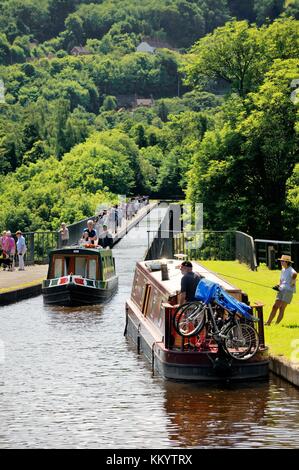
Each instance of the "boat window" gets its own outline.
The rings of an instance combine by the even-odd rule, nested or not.
[[[56,258],[54,261],[54,278],[58,278],[62,276],[63,276],[63,265],[62,263],[63,259],[61,258]]]
[[[80,275],[83,277],[87,277],[86,274],[86,258],[82,257],[76,257],[75,262],[75,273],[73,274]]]
[[[89,279],[96,279],[97,269],[97,263],[95,259],[90,259],[89,262],[89,273],[88,275]]]
[[[69,274],[70,274],[70,257],[65,257],[64,260],[64,273]]]

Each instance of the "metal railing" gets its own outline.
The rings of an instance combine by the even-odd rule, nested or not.
[[[235,241],[235,232],[231,231],[204,231],[200,232],[190,231],[186,231],[182,232],[166,230],[158,230],[158,232],[148,231],[148,251],[145,259],[155,259],[163,257],[169,258],[173,258],[175,253],[185,254],[188,259],[232,260],[236,260]],[[150,235],[155,234],[154,238]]]
[[[25,260],[26,264],[42,264],[48,262],[48,254],[50,250],[58,247],[59,241],[59,236],[58,232],[24,232],[23,235],[25,239],[26,243],[27,249]],[[16,240],[15,234],[12,234],[15,239]]]
[[[235,231],[185,231],[174,235],[174,253],[182,253],[187,255],[188,259],[219,260],[232,260],[236,259],[235,254]]]
[[[294,263],[295,269],[299,267],[299,241],[284,241],[278,240],[258,239],[254,239],[255,244],[257,257],[257,264],[264,263],[271,269],[280,268],[280,266],[277,260],[284,254],[290,255]]]
[[[254,240],[251,236],[245,233],[238,231],[235,232],[236,240],[236,257],[240,262],[245,263],[250,266],[251,270],[256,271],[257,269],[257,263],[255,247]]]

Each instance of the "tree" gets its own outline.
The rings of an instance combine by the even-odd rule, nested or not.
[[[49,0],[49,4],[48,9],[50,17],[50,23],[51,27],[49,28],[51,33],[52,37],[57,35],[61,30],[63,32],[65,19],[67,18],[68,14],[72,12],[76,7],[80,0]]]
[[[267,18],[273,20],[279,16],[283,11],[285,3],[285,0],[254,0],[254,10],[256,14],[256,20],[259,25],[263,24]]]
[[[65,26],[67,31],[69,32],[73,39],[73,45],[79,45],[83,43],[84,36],[83,27],[83,21],[78,14],[72,14],[67,17],[67,18],[65,22]],[[68,44],[69,49],[70,48],[70,44]]]
[[[168,114],[168,109],[164,101],[162,99],[159,103],[158,108],[158,115],[162,121],[163,122],[167,122]]]
[[[103,103],[102,108],[104,111],[108,111],[115,110],[117,107],[117,102],[115,97],[109,95],[105,97]]]
[[[196,43],[191,51],[190,62],[186,65],[187,79],[187,84],[203,87],[211,80],[223,79],[231,84],[233,90],[237,91],[243,97],[250,91],[260,82],[265,69],[264,48],[260,40],[259,32],[255,26],[249,26],[246,21],[232,21],[219,28]]]
[[[246,21],[237,22],[233,21],[218,29],[212,34],[202,39],[192,48],[190,57],[186,61],[187,84],[204,88],[210,81],[222,79],[230,83],[232,90],[237,92],[243,98],[248,92],[253,91],[262,83],[265,74],[276,58],[285,58],[299,57],[298,49],[299,27],[298,22],[291,18],[282,18],[267,27],[263,27],[259,29],[255,26],[249,26]]]
[[[3,64],[7,64],[9,63],[10,55],[10,45],[5,34],[1,33],[0,34],[0,65]]]
[[[146,138],[144,126],[141,124],[137,124],[135,127],[134,132],[136,137],[135,138],[136,144],[137,144],[139,148],[146,147],[147,145],[147,140]]]
[[[286,187],[287,181],[292,174],[295,165],[298,160],[299,141],[296,131],[296,125],[298,118],[296,106],[290,99],[291,83],[299,73],[299,65],[296,59],[283,60],[277,60],[266,76],[265,83],[261,86],[260,91],[251,97],[253,108],[249,116],[240,126],[242,133],[246,139],[244,146],[244,152],[252,160],[252,166],[255,170],[251,178],[256,182],[257,192],[264,207],[265,217],[263,228],[268,236],[278,238],[283,236],[283,214],[286,203]]]
[[[285,10],[285,15],[289,16],[293,16],[295,19],[299,20],[299,1],[297,0],[293,0],[290,2],[288,2],[288,4]]]
[[[227,1],[230,12],[232,16],[237,18],[238,19],[246,19],[252,22],[255,20],[254,3],[255,0],[248,0],[240,2],[240,0],[229,0]]]
[[[287,181],[287,191],[286,206],[283,215],[284,225],[285,231],[289,239],[298,240],[299,238],[299,175],[299,163],[297,163],[290,178]]]
[[[139,162],[140,168],[144,183],[144,188],[146,192],[155,193],[157,190],[157,182],[159,175],[160,168],[164,158],[163,153],[159,146],[155,145],[141,149],[139,155]]]
[[[290,98],[291,82],[299,73],[298,62],[295,58],[284,61],[276,61],[266,76],[264,83],[257,92],[251,94],[245,104],[231,109],[228,115],[224,111],[218,115],[215,129],[207,131],[198,151],[195,155],[192,167],[189,173],[188,197],[191,202],[203,202],[205,214],[205,225],[211,228],[220,230],[234,228],[245,231],[257,237],[267,237],[277,239],[284,236],[283,229],[285,225],[283,215],[286,208],[286,185],[298,160],[298,135],[296,131],[297,121],[296,107]],[[230,116],[235,112],[235,117]]]

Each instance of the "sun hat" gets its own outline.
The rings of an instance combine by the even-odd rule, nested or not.
[[[283,261],[292,263],[295,262],[291,260],[291,256],[289,255],[282,255],[281,258],[277,259],[280,261]]]
[[[16,236],[18,234],[22,234],[22,233],[19,229],[16,233]]]

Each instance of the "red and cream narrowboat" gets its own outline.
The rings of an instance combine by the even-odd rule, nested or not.
[[[118,286],[118,277],[115,272],[115,262],[110,249],[104,249],[94,246],[89,245],[86,247],[66,247],[61,249],[51,250],[49,257],[49,266],[47,279],[43,281],[42,292],[45,304],[68,306],[86,305],[102,303],[110,298],[114,293]]]
[[[262,305],[253,305],[253,313],[262,320],[258,323],[259,346],[258,350],[252,358],[241,361],[225,356],[215,342],[206,341],[203,331],[198,337],[185,338],[179,335],[174,328],[173,320],[181,284],[181,275],[177,267],[181,262],[177,260],[164,260],[163,265],[167,264],[167,275],[163,277],[163,268],[160,260],[137,262],[130,300],[126,301],[126,321],[125,336],[136,345],[138,353],[143,354],[150,363],[153,371],[168,379],[203,382],[207,381],[230,380],[234,381],[243,380],[261,379],[267,377],[269,364],[268,349],[264,344],[264,335],[262,317]],[[244,301],[246,295],[239,289],[228,283],[209,270],[197,263],[193,262],[193,270],[212,282],[216,282],[226,291],[238,300]]]

